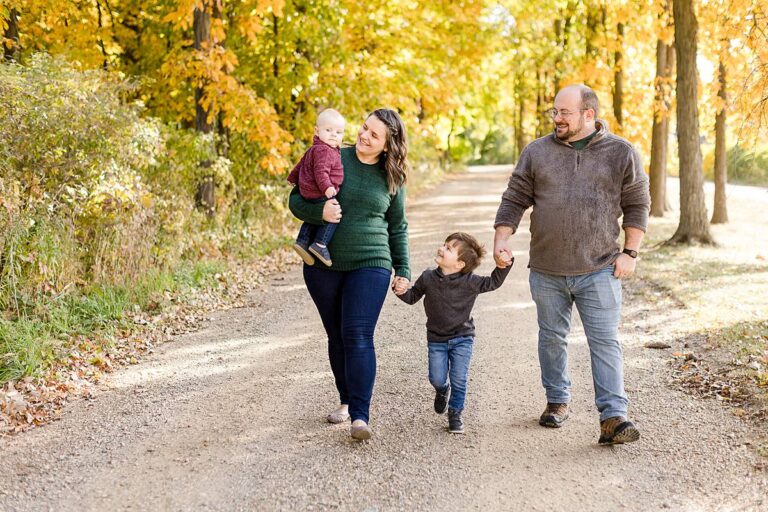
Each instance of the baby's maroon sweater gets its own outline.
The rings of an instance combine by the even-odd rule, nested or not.
[[[325,197],[325,190],[332,185],[337,191],[343,181],[343,168],[341,162],[340,149],[332,147],[321,140],[318,136],[314,136],[312,146],[303,156],[288,176],[288,181],[294,185],[298,184],[301,196],[306,199],[319,199]]]

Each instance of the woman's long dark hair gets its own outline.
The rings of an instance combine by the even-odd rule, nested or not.
[[[387,150],[383,154],[385,170],[389,193],[395,194],[398,188],[406,183],[409,166],[407,159],[408,146],[405,126],[399,114],[393,110],[389,109],[378,109],[370,113],[387,126],[386,146]]]

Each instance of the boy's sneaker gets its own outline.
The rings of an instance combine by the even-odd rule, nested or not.
[[[551,428],[560,428],[569,415],[568,408],[568,404],[560,403],[547,403],[545,410],[540,417],[539,421],[539,425]]]
[[[308,246],[298,241],[294,243],[293,248],[307,265],[314,265],[315,261],[314,257],[308,251]]]
[[[309,246],[309,251],[319,260],[325,265],[330,267],[332,264],[331,256],[326,246],[323,246],[315,242]]]
[[[443,392],[436,390],[434,401],[434,409],[437,414],[443,414],[447,411],[448,407],[448,403],[450,390],[450,384]]]
[[[448,429],[450,433],[457,434],[465,434],[464,423],[462,419],[462,410],[450,409],[448,411],[448,417],[449,425]]]
[[[640,433],[633,423],[621,416],[617,416],[601,421],[601,434],[598,443],[604,445],[622,444],[637,441],[640,437]]]

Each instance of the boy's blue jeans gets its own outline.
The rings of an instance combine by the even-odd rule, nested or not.
[[[538,348],[542,382],[548,403],[570,403],[571,382],[567,372],[567,336],[570,330],[572,307],[575,303],[582,321],[590,351],[595,400],[601,421],[610,417],[627,415],[628,400],[624,391],[623,356],[618,336],[622,296],[621,281],[613,276],[614,269],[613,265],[589,274],[574,276],[556,276],[531,270],[529,280],[532,297],[537,307],[539,331]]]
[[[451,392],[448,407],[455,410],[463,410],[468,379],[468,374],[473,348],[473,337],[458,337],[445,342],[428,342],[429,380],[432,385],[437,391],[445,392],[450,384]]]

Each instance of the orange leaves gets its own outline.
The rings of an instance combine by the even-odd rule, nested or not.
[[[276,175],[285,171],[288,165],[286,157],[290,149],[289,144],[294,138],[280,127],[279,118],[270,104],[263,99],[256,96],[254,92],[236,81],[233,77],[227,76],[225,80],[206,88],[203,98],[212,107],[222,113],[222,125],[234,132],[244,134],[248,141],[256,143],[265,148],[269,148],[259,163],[261,168],[271,174]]]
[[[235,26],[236,34],[245,37],[245,44],[256,44],[263,27],[263,16],[269,14],[280,15],[284,5],[283,1],[258,0],[233,4],[222,0],[179,0],[163,19],[173,23],[176,31],[188,31],[195,16],[195,8],[205,13],[204,21],[208,26],[197,32],[195,48],[190,41],[179,43],[167,53],[159,70],[162,78],[153,91],[158,103],[173,119],[188,121],[194,118],[195,102],[207,113],[207,122],[212,125],[219,119],[223,128],[233,133],[245,135],[248,141],[253,142],[266,149],[259,165],[270,173],[281,173],[287,165],[285,158],[292,137],[279,126],[279,119],[271,105],[256,94],[254,90],[237,76],[239,61],[237,50],[243,42],[235,40],[230,48],[222,43],[233,35],[229,33]],[[194,96],[196,90],[202,94]],[[168,101],[160,100],[167,96]]]
[[[249,44],[257,44],[259,35],[260,35],[263,29],[263,18],[257,14],[260,14],[251,10],[250,12],[239,17],[235,25],[240,34],[242,35]]]
[[[264,28],[264,17],[268,15],[273,15],[279,17],[283,16],[283,10],[285,2],[282,0],[256,0],[256,1],[247,2],[236,7],[233,24],[239,33],[249,44],[253,45],[259,43],[258,39]]]
[[[206,0],[175,0],[175,6],[166,16],[162,18],[163,22],[172,24],[177,28],[183,30],[189,29],[192,25],[193,21],[193,15],[195,8],[203,9]]]

